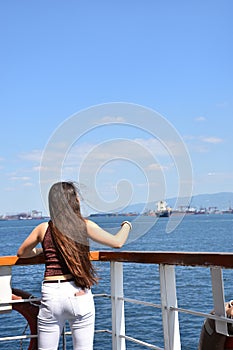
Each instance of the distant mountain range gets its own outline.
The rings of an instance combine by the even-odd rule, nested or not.
[[[195,208],[198,210],[201,208],[207,208],[207,209],[215,207],[220,210],[225,210],[233,207],[233,192],[219,192],[221,193],[209,194],[201,194],[192,196],[190,203],[190,207]],[[156,203],[160,200],[164,200],[167,202],[168,206],[174,209],[180,209],[174,207],[176,202],[177,198],[162,198],[146,204],[142,203],[133,204],[121,211],[124,212],[140,213],[146,210],[155,210],[157,207]]]

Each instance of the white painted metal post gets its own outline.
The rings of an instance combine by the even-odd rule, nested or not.
[[[112,350],[126,350],[125,342],[125,338],[120,337],[120,335],[125,336],[125,325],[124,304],[124,300],[122,300],[123,296],[123,264],[118,262],[111,262],[111,291],[112,313]]]
[[[12,310],[12,305],[4,302],[12,299],[11,280],[12,270],[11,266],[1,266],[0,269],[0,303],[2,303],[2,305],[0,305],[0,313],[8,312]]]
[[[226,317],[225,306],[224,286],[223,282],[222,273],[222,269],[219,267],[211,267],[210,269],[211,273],[212,285],[212,289],[215,313],[216,315]],[[221,334],[228,335],[227,323],[225,321],[215,320],[215,322],[216,332]]]
[[[160,285],[161,293],[162,315],[163,321],[164,343],[164,350],[181,350],[180,336],[178,315],[178,311],[171,311],[169,307],[177,307],[176,287],[175,270],[174,266],[168,265],[160,265]]]

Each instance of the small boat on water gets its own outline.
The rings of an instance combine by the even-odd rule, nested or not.
[[[225,214],[233,214],[233,208],[229,207],[229,209],[223,210],[222,213]]]
[[[167,205],[166,201],[162,201],[162,200],[157,203],[157,207],[156,216],[159,217],[168,217],[170,216],[172,212],[171,208]]]

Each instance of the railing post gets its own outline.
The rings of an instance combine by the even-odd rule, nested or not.
[[[160,264],[160,283],[161,295],[162,315],[163,321],[164,343],[164,350],[180,350],[181,348],[179,326],[178,315],[178,311],[171,311],[169,307],[177,307],[176,287],[175,270],[174,265],[166,265]]]
[[[226,317],[225,304],[224,287],[222,275],[222,269],[219,267],[215,266],[210,268],[212,284],[212,289],[214,306],[214,310],[216,315]],[[216,332],[221,334],[228,335],[228,330],[226,321],[215,320],[215,322]]]
[[[8,312],[12,310],[12,306],[13,305],[9,304],[3,302],[8,301],[12,299],[12,295],[11,282],[12,269],[11,266],[0,266],[0,303],[2,303],[2,305],[0,307],[0,313]]]
[[[125,342],[125,338],[119,336],[125,336],[125,318],[124,311],[123,288],[123,264],[119,262],[111,262],[111,291],[112,313],[112,350],[126,350]]]

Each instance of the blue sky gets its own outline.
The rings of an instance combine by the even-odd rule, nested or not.
[[[0,80],[1,95],[0,114],[1,118],[0,183],[0,214],[35,209],[43,209],[40,191],[40,163],[42,153],[51,137],[72,115],[93,106],[115,102],[136,104],[156,111],[167,120],[180,135],[190,155],[193,172],[193,194],[233,191],[233,167],[231,154],[233,147],[232,131],[233,127],[233,69],[232,20],[233,4],[232,0],[181,1],[151,0],[87,1],[9,0],[0,2],[1,51]],[[78,152],[93,148],[109,138],[123,137],[152,146],[154,141],[151,135],[135,128],[121,125],[114,127],[97,129],[87,135],[76,145]],[[111,200],[110,194],[116,186],[117,176],[122,177],[119,169],[125,169],[121,160],[117,169],[110,163],[98,183],[99,193],[106,193],[107,200]],[[142,201],[142,175],[130,169],[129,164],[124,175],[134,188],[133,202]],[[177,183],[168,169],[169,160],[164,161],[163,167],[167,185],[166,196],[177,195]],[[66,174],[75,178],[76,172]],[[80,118],[80,124],[86,122]]]

